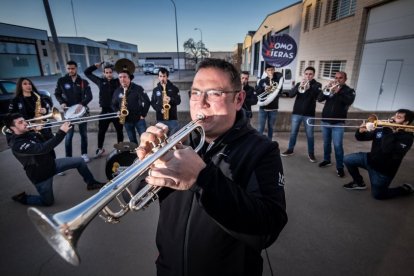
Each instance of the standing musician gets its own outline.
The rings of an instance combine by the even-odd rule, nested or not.
[[[16,87],[15,98],[11,102],[9,106],[9,113],[18,113],[22,114],[23,118],[27,120],[45,115],[49,112],[52,106],[51,98],[47,98],[41,95],[31,80],[27,78],[20,78],[17,82]]]
[[[376,199],[385,199],[412,194],[414,193],[413,187],[409,184],[403,184],[402,186],[390,188],[389,187],[399,168],[404,157],[411,147],[413,143],[413,138],[414,126],[409,126],[414,118],[414,113],[406,109],[399,109],[391,119],[388,127],[385,123],[383,127],[374,128],[372,123],[362,124],[356,132],[355,136],[358,141],[372,141],[371,152],[361,152],[349,154],[344,157],[344,162],[353,180],[349,183],[342,186],[346,189],[355,190],[361,190],[366,188],[363,178],[360,174],[358,168],[367,169],[371,183],[371,194]]]
[[[169,130],[169,135],[171,135],[179,129],[179,125],[177,115],[177,107],[181,102],[181,98],[179,93],[179,89],[168,79],[169,75],[169,71],[161,66],[158,73],[158,78],[159,82],[153,90],[151,100],[151,104],[152,108],[156,111],[156,118],[157,122],[162,123],[168,126]]]
[[[152,165],[146,180],[148,184],[164,187],[160,192],[160,213],[158,223],[156,241],[159,253],[156,263],[158,275],[247,275],[251,276],[262,275],[263,267],[261,251],[274,243],[287,221],[285,206],[283,169],[277,142],[270,141],[250,126],[249,121],[241,109],[245,98],[245,92],[241,90],[240,72],[231,64],[221,59],[204,59],[198,66],[190,93],[190,114],[194,120],[200,115],[204,115],[205,119],[199,123],[204,129],[206,142],[198,154],[190,147],[177,144],[177,150],[169,151]],[[151,147],[149,141],[163,137],[169,128],[161,123],[149,128],[142,136],[137,152],[140,159],[150,152]],[[190,141],[197,145],[199,137],[191,134]]]
[[[77,105],[75,113],[79,113],[82,109],[86,109],[88,104],[92,99],[92,93],[88,82],[80,77],[77,73],[77,63],[73,61],[67,61],[66,68],[67,74],[64,76],[58,79],[55,94],[57,101],[61,104],[61,108],[64,109]],[[87,130],[87,123],[85,122],[78,125],[81,138],[81,156],[85,162],[89,162],[90,160],[87,154],[88,147]],[[74,128],[70,128],[65,139],[65,145],[66,157],[72,157],[72,141],[74,132]]]
[[[350,106],[354,101],[355,97],[355,90],[345,84],[347,77],[346,73],[341,71],[335,74],[335,80],[329,83],[318,96],[318,102],[325,102],[325,103],[322,113],[322,130],[324,149],[324,157],[323,161],[319,163],[319,167],[323,168],[332,165],[331,160],[331,153],[332,149],[331,144],[333,142],[335,152],[337,175],[340,177],[345,177],[343,160],[344,152],[343,147],[344,121],[342,120],[329,120],[323,118],[332,118],[345,119],[347,116],[348,110]]]
[[[246,95],[245,101],[244,102],[243,107],[246,111],[246,114],[248,118],[252,118],[252,113],[251,106],[257,104],[258,99],[257,98],[255,89],[251,86],[249,84],[249,72],[247,71],[242,71],[241,74],[242,89],[245,91]]]
[[[65,136],[72,127],[69,122],[63,123],[55,136],[51,133],[44,133],[34,132],[29,130],[28,125],[21,114],[17,113],[12,113],[7,115],[5,122],[6,127],[13,132],[7,144],[12,150],[13,154],[23,166],[28,177],[40,195],[29,195],[24,192],[18,194],[12,197],[13,200],[26,205],[32,205],[49,206],[54,203],[53,186],[53,176],[66,170],[76,168],[87,184],[87,190],[100,189],[105,184],[97,182],[89,170],[83,158],[79,157],[73,157],[56,159],[54,148],[63,140]]]
[[[293,155],[297,137],[301,123],[303,122],[307,139],[308,157],[311,163],[317,162],[314,153],[314,128],[305,122],[310,118],[315,117],[316,102],[319,94],[321,91],[321,84],[314,79],[315,71],[315,67],[307,67],[304,72],[304,80],[296,85],[289,93],[290,98],[296,97],[292,113],[290,138],[288,148],[285,152],[281,153],[282,156],[289,156]]]
[[[113,113],[114,111],[112,107],[112,99],[114,92],[120,85],[119,79],[113,77],[113,67],[109,64],[104,66],[104,77],[98,77],[92,73],[104,64],[102,63],[97,63],[87,68],[84,72],[85,76],[95,83],[99,88],[99,103],[102,109],[101,114]],[[95,158],[101,157],[105,150],[103,147],[105,138],[105,135],[110,123],[114,125],[117,135],[117,139],[118,143],[123,142],[124,137],[123,134],[123,125],[119,123],[119,118],[113,118],[111,119],[107,119],[99,120],[98,127],[98,147],[95,153]]]
[[[125,124],[125,128],[130,141],[138,145],[135,129],[140,136],[146,129],[145,116],[146,118],[150,105],[150,100],[148,96],[144,91],[143,87],[131,82],[134,77],[133,72],[129,72],[126,68],[118,72],[118,76],[121,86],[115,90],[112,100],[113,109],[122,113],[126,111],[127,116],[120,116],[120,122]]]
[[[278,111],[279,97],[279,94],[269,103],[261,107],[259,102],[258,104],[260,107],[259,111],[259,127],[258,129],[259,133],[263,134],[265,126],[267,119],[268,138],[272,141],[273,133],[273,128],[276,121]],[[266,64],[265,71],[268,77],[261,79],[256,87],[256,93],[259,98],[262,93],[269,92],[269,97],[273,97],[272,93],[278,93],[276,89],[277,84],[281,81],[283,81],[283,74],[279,72],[275,72],[275,66],[268,64]],[[279,91],[283,91],[283,87],[281,87]]]

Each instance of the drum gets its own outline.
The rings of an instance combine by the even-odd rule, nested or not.
[[[108,156],[106,161],[105,172],[108,179],[109,180],[113,179],[119,172],[123,170],[123,168],[130,166],[134,162],[137,157],[136,153],[133,151],[120,151],[116,149],[114,149]]]
[[[80,111],[76,113],[76,110],[78,106],[77,104],[72,106],[67,109],[64,115],[65,119],[75,119],[83,117],[87,112],[87,108],[84,106],[83,105]]]

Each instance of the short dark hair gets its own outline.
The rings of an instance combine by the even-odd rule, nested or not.
[[[166,68],[162,67],[159,68],[159,74],[161,71],[162,74],[166,74],[168,78],[169,75],[169,72]]]
[[[249,75],[249,72],[247,71],[242,71],[241,74]]]
[[[408,124],[411,124],[414,119],[414,114],[411,110],[405,109],[400,109],[395,112],[397,113],[403,113],[405,118],[405,121],[408,121]]]
[[[315,73],[315,68],[311,66],[308,66],[304,71],[310,70],[314,72],[312,73]]]
[[[77,69],[77,63],[75,61],[71,60],[70,60],[65,64],[68,65],[74,65]]]
[[[123,70],[119,72],[118,75],[122,73],[124,73],[128,75],[131,81],[134,79],[134,75],[133,74],[129,74],[131,73],[127,70]]]
[[[335,73],[339,73],[343,75],[346,80],[347,78],[347,73],[343,71],[339,71]]]
[[[107,69],[111,69],[112,72],[113,70],[113,65],[111,64],[107,64],[104,66],[104,70]]]
[[[265,70],[269,68],[275,68],[275,66],[271,64],[266,63],[265,68]]]
[[[7,128],[11,130],[11,127],[14,126],[15,126],[14,121],[16,119],[23,117],[23,115],[19,113],[8,113],[4,119],[4,123],[6,127]]]
[[[241,79],[239,71],[236,69],[234,65],[222,59],[211,58],[207,58],[200,62],[197,67],[196,72],[196,73],[201,69],[213,68],[221,70],[226,73],[228,74],[231,84],[234,90],[239,91],[242,89],[241,84]]]

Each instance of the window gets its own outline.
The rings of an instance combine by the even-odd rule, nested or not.
[[[24,58],[20,57],[14,57],[16,58],[12,58],[12,61],[13,67],[28,67],[29,65],[28,59],[23,57]]]
[[[313,28],[318,28],[320,27],[320,23],[322,8],[322,1],[320,0],[316,0],[315,6],[314,19],[313,24]]]
[[[327,10],[326,15],[325,22],[328,23],[332,21],[338,20],[347,16],[352,15],[355,13],[356,4],[356,0],[328,0],[327,5]]]
[[[45,57],[49,56],[48,55],[47,49],[42,49],[43,55]]]
[[[299,76],[302,76],[303,74],[303,72],[305,68],[305,61],[300,61],[299,70]]]
[[[314,67],[315,65],[315,61],[312,60],[308,62],[308,66]]]
[[[336,73],[340,71],[345,71],[346,61],[320,61],[319,70],[319,78],[332,79],[334,78]]]
[[[305,16],[304,21],[303,32],[307,32],[309,31],[310,21],[310,17],[311,5],[307,5],[309,6],[306,6],[305,11]]]

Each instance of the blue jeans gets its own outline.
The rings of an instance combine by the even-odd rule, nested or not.
[[[43,181],[36,184],[34,184],[39,195],[26,195],[26,204],[30,205],[49,206],[54,203],[53,186],[53,176]],[[70,169],[76,168],[83,178],[84,181],[89,184],[95,180],[92,174],[88,168],[83,158],[79,157],[73,157],[68,158],[64,158],[56,159],[56,174]]]
[[[344,153],[343,146],[343,142],[344,128],[338,126],[343,126],[343,123],[333,124],[328,123],[323,121],[322,131],[324,148],[324,160],[331,162],[331,155],[332,149],[331,145],[333,140],[334,150],[335,150],[336,168],[338,169],[344,169],[343,160]],[[333,127],[328,127],[332,125]]]
[[[394,177],[387,176],[375,170],[369,166],[367,159],[367,152],[360,152],[356,153],[349,154],[344,157],[344,163],[353,179],[354,182],[358,183],[362,183],[363,179],[359,172],[359,168],[367,169],[371,184],[371,195],[376,199],[386,199],[406,195],[408,194],[406,190],[401,187],[389,188],[390,185]]]
[[[276,110],[271,111],[267,111],[261,108],[259,110],[259,125],[258,132],[262,134],[263,134],[266,122],[267,119],[268,138],[271,140],[272,140],[273,132],[273,127],[276,121],[276,119],[278,111]]]
[[[141,119],[135,122],[125,122],[125,126],[124,124],[130,142],[136,143],[138,146],[138,143],[136,135],[136,131],[138,132],[139,136],[146,131],[146,124],[145,119]]]
[[[306,123],[307,119],[311,118],[312,117],[293,114],[292,113],[291,124],[291,129],[289,142],[288,149],[293,151],[296,144],[296,141],[300,126],[302,122],[303,122],[306,134],[308,147],[308,154],[314,154],[314,130],[313,126],[310,126]]]
[[[178,120],[167,120],[169,121],[159,120],[161,121],[157,121],[157,123],[161,123],[167,125],[169,130],[167,135],[170,136],[179,130],[179,125]]]
[[[87,154],[88,143],[87,134],[87,123],[80,123],[82,124],[78,124],[79,132],[79,133],[81,137],[81,154]],[[74,133],[74,129],[76,125],[73,125],[71,129],[67,132],[65,139],[65,145],[66,157],[72,157],[72,141]]]

